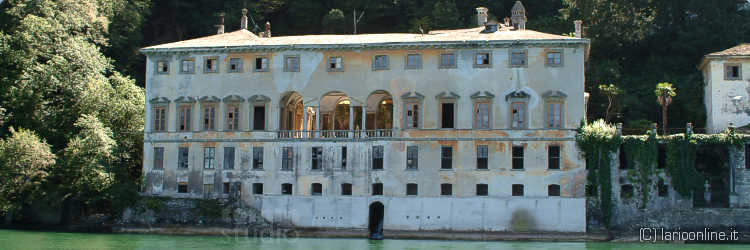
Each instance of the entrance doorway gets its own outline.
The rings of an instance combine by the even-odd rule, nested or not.
[[[371,239],[382,239],[382,235],[384,215],[384,205],[379,202],[373,202],[369,207],[369,225],[368,227]]]

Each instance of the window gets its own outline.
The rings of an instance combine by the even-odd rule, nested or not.
[[[561,66],[562,64],[562,53],[557,51],[555,52],[548,52],[547,54],[546,65],[549,66]]]
[[[524,147],[522,146],[513,146],[512,149],[512,169],[516,170],[520,170],[524,169]]]
[[[387,70],[389,67],[389,59],[387,55],[376,55],[373,60],[374,60],[373,65],[373,70]]]
[[[207,131],[215,130],[215,106],[212,104],[203,104],[203,129]]]
[[[215,148],[213,147],[205,147],[204,150],[204,169],[214,169],[215,163]]]
[[[750,144],[745,144],[745,167],[746,169],[750,169]]]
[[[476,184],[476,195],[479,196],[488,196],[488,185],[486,184]]]
[[[226,111],[226,129],[229,131],[234,131],[239,130],[239,105],[237,104],[230,104],[226,105],[227,110]]]
[[[191,118],[192,110],[191,105],[180,105],[178,115],[179,131],[189,131],[191,128],[190,123],[191,125]]]
[[[414,170],[418,169],[418,146],[407,146],[407,151],[406,168],[409,170]]]
[[[285,58],[284,71],[289,72],[299,72],[300,70],[300,58],[297,56],[285,56]]]
[[[342,147],[341,148],[341,169],[346,169],[347,163],[347,148],[348,147],[344,146]]]
[[[406,195],[410,196],[414,196],[418,195],[418,185],[414,183],[410,183],[406,184]]]
[[[344,71],[343,58],[341,57],[331,57],[329,58],[328,71],[331,72],[340,72]]]
[[[178,185],[178,193],[187,193],[188,191],[188,187],[187,182],[179,182]]]
[[[253,115],[254,115],[253,122],[253,130],[260,131],[265,130],[265,106],[254,106]]]
[[[375,196],[383,195],[383,184],[381,183],[375,183],[373,184],[372,185],[372,195]]]
[[[548,185],[548,196],[552,197],[553,196],[560,196],[561,191],[560,189],[560,185],[556,184],[550,184],[552,185]]]
[[[158,105],[153,107],[153,131],[166,131],[166,106],[160,105]]]
[[[422,67],[422,59],[421,54],[408,54],[407,57],[406,69],[421,69]]]
[[[263,168],[263,147],[253,147],[253,157],[252,168],[256,170],[264,169]]]
[[[372,149],[372,169],[383,169],[383,148],[382,144],[377,146],[373,146]]]
[[[633,186],[629,184],[624,184],[626,185],[621,185],[620,196],[621,199],[629,199],[633,197],[634,195],[634,193]]]
[[[488,169],[488,146],[486,145],[479,145],[476,147],[477,161],[477,169],[484,170]]]
[[[661,144],[660,142],[657,147],[658,152],[657,155],[657,167],[658,169],[662,169],[665,168],[666,164],[666,148],[665,144]]]
[[[548,103],[547,104],[547,127],[550,128],[562,128],[562,104],[558,102],[550,102]]]
[[[231,58],[229,62],[228,71],[228,72],[232,73],[241,72],[242,70],[242,62],[241,58]]]
[[[452,169],[453,151],[451,146],[445,146],[441,147],[441,169]]]
[[[491,66],[491,62],[490,53],[486,52],[482,52],[480,53],[476,53],[475,55],[475,59],[474,66],[477,67],[487,67]]]
[[[456,61],[456,54],[454,53],[447,53],[445,54],[441,54],[440,59],[440,65],[439,63],[440,68],[454,68],[457,66]]]
[[[513,184],[512,187],[512,196],[524,196],[524,185],[520,184]]]
[[[630,166],[628,165],[627,158],[625,150],[625,145],[623,144],[621,144],[618,150],[619,152],[618,158],[619,160],[619,169],[629,169]]]
[[[209,58],[205,60],[205,65],[204,72],[213,73],[218,72],[218,66],[217,59],[215,58]]]
[[[153,165],[153,169],[163,169],[164,147],[154,147]]]
[[[191,60],[181,60],[180,63],[180,73],[194,73],[195,64],[194,60],[190,59]]]
[[[206,195],[211,195],[214,191],[214,184],[203,184],[203,194]]]
[[[739,64],[728,64],[724,66],[725,72],[725,80],[742,80],[741,71],[741,65]]]
[[[560,168],[560,161],[561,153],[560,151],[561,147],[557,145],[550,145],[548,148],[548,169],[552,169],[559,170]]]
[[[474,114],[474,127],[478,129],[489,129],[490,127],[490,103],[488,102],[477,102],[475,103]]]
[[[257,72],[265,72],[269,71],[269,61],[268,57],[256,57],[254,70]]]
[[[323,152],[322,147],[313,147],[312,149],[311,162],[311,169],[314,170],[321,170],[322,166],[322,154]]]
[[[235,148],[233,147],[224,147],[224,154],[223,163],[224,161],[223,168],[226,169],[234,169],[235,152]]]
[[[293,148],[291,147],[283,147],[282,150],[282,170],[292,170],[293,168]]]
[[[263,195],[263,183],[253,183],[252,186],[252,190],[253,194],[258,195]]]
[[[187,169],[189,165],[188,164],[188,153],[189,151],[187,147],[179,147],[178,150],[178,168]]]
[[[231,187],[231,183],[227,182],[224,182],[222,186],[222,190],[224,194],[229,194],[230,192]]]
[[[511,61],[510,66],[513,67],[521,67],[526,66],[527,62],[527,54],[526,50],[512,50],[511,53]]]
[[[668,187],[665,183],[663,179],[659,178],[658,183],[657,181],[658,189],[658,196],[661,197],[667,197],[669,193],[668,191]]]
[[[511,128],[517,129],[521,129],[526,127],[526,122],[525,124],[526,116],[526,103],[524,102],[513,102],[511,105]]]
[[[407,103],[406,106],[407,111],[406,114],[406,127],[409,128],[418,128],[420,127],[419,120],[419,104],[413,103]]]
[[[322,184],[318,183],[315,183],[311,184],[311,195],[317,196],[321,196],[322,194]]]
[[[454,128],[454,110],[455,104],[451,102],[452,103],[442,103],[441,106],[441,112],[442,110],[441,118],[442,122],[441,123],[441,128]]]
[[[444,183],[440,185],[441,191],[441,195],[446,196],[451,196],[452,194],[452,184],[446,183]]]
[[[165,61],[158,61],[157,64],[157,73],[168,73],[169,71],[169,62]]]
[[[351,196],[352,194],[352,184],[348,183],[345,183],[341,184],[341,195],[344,196]]]
[[[293,185],[289,183],[283,183],[281,186],[281,194],[284,195],[292,195],[293,191]]]

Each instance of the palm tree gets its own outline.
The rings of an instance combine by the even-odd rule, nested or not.
[[[668,82],[661,82],[663,83],[658,83],[655,90],[655,94],[658,96],[657,100],[658,104],[662,106],[662,122],[663,120],[662,128],[662,134],[666,136],[667,118],[667,109],[668,105],[670,105],[672,101],[672,97],[676,96],[676,91],[675,93],[676,88],[672,87],[672,84]]]

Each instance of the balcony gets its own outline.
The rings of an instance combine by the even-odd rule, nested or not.
[[[393,136],[393,129],[379,129],[377,130],[313,130],[279,130],[277,133],[277,138],[282,139],[317,139],[321,138],[330,139],[363,138],[389,138]]]

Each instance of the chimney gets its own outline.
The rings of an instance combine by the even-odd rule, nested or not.
[[[513,25],[515,29],[520,30],[524,30],[525,28],[526,18],[525,13],[525,8],[521,2],[522,1],[516,1],[511,11],[511,20]]]
[[[223,13],[219,15],[220,20],[219,25],[216,26],[218,27],[217,34],[223,34],[224,32],[224,15]]]
[[[270,38],[271,36],[271,26],[270,21],[267,21],[265,25],[265,29],[264,36],[262,37]]]
[[[247,9],[245,8],[242,9],[242,14],[241,23],[240,25],[241,29],[247,29],[248,22],[247,13]]]
[[[580,20],[576,20],[574,21],[575,29],[575,37],[578,38],[582,38],[582,21]]]
[[[481,27],[481,26],[485,26],[486,22],[487,24],[488,16],[488,8],[484,7],[478,7],[476,8],[477,14],[477,25]]]

